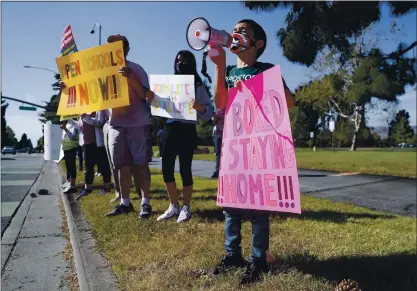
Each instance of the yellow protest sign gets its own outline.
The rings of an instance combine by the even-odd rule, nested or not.
[[[57,66],[62,80],[66,85],[61,94],[60,102],[58,108],[57,115],[78,115],[84,113],[129,105],[128,85],[126,77],[121,76],[118,72],[119,68],[125,66],[125,62],[122,41],[107,44],[73,53],[56,59]]]
[[[61,115],[60,117],[60,121],[62,121],[76,118],[77,119],[81,116],[77,114],[75,115]]]

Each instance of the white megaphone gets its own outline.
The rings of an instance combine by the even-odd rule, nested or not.
[[[232,43],[233,39],[230,34],[223,30],[218,30],[211,27],[206,19],[202,17],[197,17],[192,20],[189,24],[186,31],[186,37],[188,45],[194,50],[198,51],[202,50],[208,46],[215,47],[229,47]]]

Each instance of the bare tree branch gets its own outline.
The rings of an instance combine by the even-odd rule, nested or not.
[[[410,46],[404,49],[397,52],[394,52],[382,58],[383,60],[390,59],[394,59],[399,57],[403,55],[412,49],[417,46],[417,41],[414,41]]]
[[[338,104],[332,99],[329,100],[334,104],[334,107],[335,105],[337,111],[340,116],[344,118],[348,118],[349,119],[350,117],[342,112]]]

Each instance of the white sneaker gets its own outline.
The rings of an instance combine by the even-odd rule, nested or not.
[[[64,189],[68,187],[69,185],[70,187],[70,182],[68,181],[66,182],[60,186]]]
[[[191,219],[191,215],[190,208],[187,206],[183,206],[183,208],[182,208],[179,216],[177,220],[177,223],[185,222],[186,221],[190,219]]]
[[[158,221],[169,219],[176,215],[180,214],[180,208],[179,204],[175,204],[175,205],[170,204],[169,208],[161,215],[157,218],[157,222]]]

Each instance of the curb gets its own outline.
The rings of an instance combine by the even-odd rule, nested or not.
[[[86,273],[84,265],[84,261],[82,256],[80,248],[80,244],[70,205],[68,200],[66,196],[60,188],[61,198],[63,202],[66,214],[67,221],[70,237],[70,244],[71,242],[74,258],[74,262],[77,273],[78,283],[80,291],[88,291],[91,290],[86,277]],[[58,169],[58,174],[61,173],[59,168],[59,164],[55,163],[55,165]],[[61,182],[61,177],[59,177],[59,178]]]
[[[6,229],[2,235],[1,240],[2,253],[1,254],[1,272],[3,272],[4,268],[7,264],[9,260],[10,256],[13,251],[15,247],[16,242],[25,221],[33,200],[29,193],[33,193],[37,194],[42,181],[44,176],[46,165],[45,161],[41,170],[36,179],[27,193],[18,206],[15,210],[13,214],[10,222]]]

